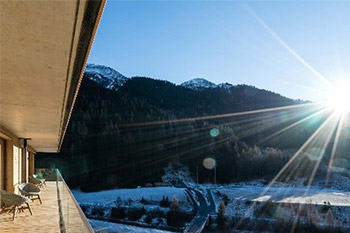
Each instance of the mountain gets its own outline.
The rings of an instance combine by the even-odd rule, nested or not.
[[[215,88],[216,86],[217,85],[205,79],[201,78],[196,78],[185,82],[179,85],[181,85],[181,86],[196,90],[196,89],[205,88]]]
[[[216,86],[219,88],[229,89],[233,87],[235,87],[231,84],[226,82],[227,83],[221,83]]]
[[[121,86],[126,82],[128,78],[111,68],[106,66],[100,65],[91,64],[87,64],[85,71],[86,76],[91,80],[92,80],[97,83],[101,86],[108,89],[114,90],[118,90],[120,86]]]
[[[202,165],[203,159],[210,156],[217,160],[218,171],[217,178],[220,183],[271,175],[280,170],[289,157],[283,151],[275,150],[266,153],[275,155],[265,160],[264,150],[254,146],[288,148],[296,148],[302,144],[319,125],[321,120],[312,122],[301,130],[287,131],[288,135],[279,135],[268,142],[262,142],[265,138],[289,125],[298,121],[310,112],[290,109],[252,114],[233,115],[240,112],[299,104],[299,102],[269,91],[246,85],[231,86],[224,83],[221,88],[210,82],[202,79],[190,82],[186,85],[176,85],[171,82],[144,77],[127,78],[109,67],[97,65],[88,65],[85,73],[60,152],[57,156],[51,154],[38,156],[37,167],[60,167],[66,180],[72,187],[79,186],[85,190],[107,189],[116,185],[120,187],[142,185],[148,182],[160,181],[164,171],[169,162],[176,160],[187,165],[193,174],[199,166],[200,182],[205,182],[208,172]],[[215,133],[211,133],[212,128]]]
[[[206,88],[218,88],[229,89],[235,86],[227,82],[218,84],[217,85],[214,83],[202,78],[196,78],[185,82],[179,85],[190,89],[196,90]]]

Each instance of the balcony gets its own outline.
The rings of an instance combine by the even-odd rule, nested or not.
[[[41,205],[38,200],[30,203],[33,213],[32,217],[27,209],[23,212],[17,213],[15,220],[12,222],[12,214],[6,213],[2,213],[0,216],[0,232],[4,233],[7,232],[65,232],[94,232],[67,185],[58,171],[55,174],[48,177],[44,177],[51,181],[46,181],[46,187],[42,188],[41,196],[43,204]]]

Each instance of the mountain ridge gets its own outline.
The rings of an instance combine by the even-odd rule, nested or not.
[[[123,75],[119,72],[112,68],[107,66],[88,63],[85,70],[86,77],[95,82],[100,86],[104,88],[117,91],[123,86],[126,82],[135,78],[149,78],[147,77],[135,76],[130,78]],[[233,84],[226,82],[216,84],[204,78],[194,78],[177,85],[169,81],[150,78],[149,79],[161,81],[168,82],[176,86],[180,86],[186,88],[197,91],[204,89],[222,89],[229,90],[232,88],[241,88],[243,87],[255,89],[268,92],[274,94],[290,99],[278,93],[272,91],[259,88],[251,85],[245,84]],[[299,103],[304,101],[300,100],[294,100]]]

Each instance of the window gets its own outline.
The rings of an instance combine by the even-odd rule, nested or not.
[[[17,185],[21,183],[22,164],[21,156],[22,152],[20,148],[16,146],[14,146],[13,149],[13,169],[13,185]]]

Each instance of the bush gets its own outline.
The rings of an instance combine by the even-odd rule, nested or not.
[[[133,199],[129,197],[127,203],[128,203],[128,207],[131,208],[131,207],[134,202],[134,200]]]
[[[213,217],[210,215],[208,219],[207,225],[206,226],[207,228],[211,228],[213,221]]]
[[[223,203],[224,201],[225,206],[227,206],[230,200],[227,194],[223,194],[222,199]]]
[[[104,212],[103,208],[98,207],[94,207],[91,212],[91,215],[94,216],[104,216]]]
[[[271,216],[271,210],[276,207],[275,206],[271,201],[266,201],[268,202],[264,202],[262,206],[259,208],[258,208],[254,211],[254,215],[258,217],[262,215],[269,216]]]
[[[307,186],[309,182],[310,181],[306,179],[306,180],[303,181],[303,185],[306,186]]]
[[[246,199],[245,204],[250,206],[251,204],[252,206],[253,202],[252,200],[247,200]]]
[[[170,206],[170,209],[173,211],[178,211],[179,207],[179,205],[178,201],[174,195],[172,202]]]
[[[116,204],[119,206],[121,206],[123,203],[122,199],[118,196],[116,200]]]
[[[268,185],[270,183],[268,179],[264,179],[262,182],[263,185]]]
[[[111,211],[111,218],[120,219],[124,219],[126,217],[125,208],[123,207],[117,207],[119,208],[113,207]]]
[[[224,201],[221,201],[220,205],[219,206],[219,210],[217,218],[217,223],[218,227],[222,227],[226,225],[226,218],[225,214],[226,210],[226,205],[225,207]]]
[[[162,210],[158,209],[159,210],[156,209],[154,210],[152,210],[152,214],[154,217],[165,218],[166,216],[166,215]]]
[[[166,214],[167,223],[169,226],[182,227],[183,227],[185,222],[190,222],[192,219],[194,215],[194,212],[188,213],[180,211],[179,206],[178,199],[177,201],[176,197],[173,197],[172,203],[170,205],[170,212],[169,210]]]
[[[321,208],[321,212],[323,213],[327,213],[328,211],[331,207],[329,204],[324,204]]]
[[[157,222],[157,226],[158,225],[164,224],[162,223],[164,222],[162,218],[158,218]]]
[[[144,198],[143,196],[140,201],[141,204],[146,204],[147,202]]]
[[[169,207],[170,205],[170,203],[167,196],[165,197],[164,195],[162,199],[160,202],[160,207]]]
[[[171,210],[166,213],[167,224],[170,226],[178,227],[182,227],[184,225],[186,217],[186,215],[185,213],[178,210]]]
[[[146,212],[144,208],[144,207],[140,209],[129,209],[127,213],[128,220],[135,221],[139,220]]]
[[[145,217],[145,221],[147,224],[151,224],[154,217],[153,214],[149,213],[151,214],[149,214]]]

